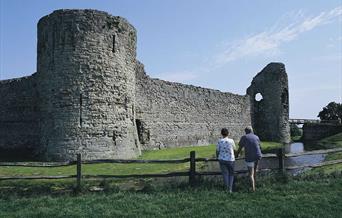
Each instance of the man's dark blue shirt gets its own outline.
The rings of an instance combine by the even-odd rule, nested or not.
[[[261,159],[262,155],[260,147],[260,141],[259,137],[252,133],[250,133],[241,137],[239,144],[240,146],[244,147],[245,151],[245,160],[248,162],[253,162]]]

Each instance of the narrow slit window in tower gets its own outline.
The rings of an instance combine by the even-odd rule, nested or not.
[[[117,132],[113,131],[113,135],[112,139],[114,143],[115,146],[116,144],[116,133]]]
[[[83,101],[82,96],[82,94],[80,94],[79,101],[80,108],[79,109],[79,117],[80,127],[82,127],[82,106],[83,102],[81,101]]]
[[[113,45],[112,52],[115,53],[115,48],[116,38],[114,34],[113,37]]]
[[[136,119],[135,122],[136,120],[136,125],[138,136],[139,142],[142,144],[144,144],[144,134],[143,136],[144,129],[143,125],[140,119]]]

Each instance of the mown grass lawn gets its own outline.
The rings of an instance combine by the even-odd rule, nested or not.
[[[257,192],[250,193],[245,178],[239,178],[236,183],[237,187],[235,193],[229,194],[223,191],[221,177],[216,177],[220,180],[202,181],[197,188],[191,188],[185,183],[179,183],[172,185],[172,181],[162,181],[163,186],[153,186],[156,180],[121,180],[121,184],[142,183],[142,189],[135,189],[135,191],[120,191],[118,182],[113,180],[91,181],[84,181],[82,193],[75,195],[72,188],[75,184],[75,179],[52,181],[42,180],[30,181],[0,181],[0,217],[150,217],[298,217],[340,217],[342,210],[342,175],[340,173],[330,177],[318,176],[295,180],[291,179],[287,182],[275,176],[257,179]],[[156,173],[188,169],[189,163],[183,164],[106,164],[82,165],[84,174],[120,174],[143,173]],[[140,159],[180,159],[188,157],[190,151],[195,150],[198,157],[213,157],[215,153],[215,145],[196,147],[186,147],[144,152]],[[39,168],[15,167],[0,167],[0,176],[9,175],[62,175],[75,174],[76,168],[72,167]],[[280,147],[280,144],[263,142],[263,151]],[[91,192],[91,187],[99,187],[104,190],[97,193]],[[341,158],[339,153],[329,158]]]
[[[36,196],[26,197],[8,196],[0,198],[0,217],[98,217],[218,217],[307,217],[341,217],[342,209],[342,177],[337,178],[328,178],[293,181],[285,183],[277,181],[259,182],[256,193],[249,193],[245,187],[238,192],[229,194],[224,191],[219,184],[207,182],[196,188],[183,187],[160,189],[154,189],[138,192],[122,191],[95,193],[86,193],[74,196],[69,194],[58,196]]]
[[[180,171],[188,171],[189,167],[189,163],[173,164],[117,164],[106,163],[102,164],[82,164],[82,175],[117,175],[140,174],[164,173]],[[0,181],[0,195],[7,195],[14,191],[25,194],[26,193],[49,193],[71,191],[75,185],[75,179],[62,179],[58,180],[16,180]],[[196,157],[210,158],[215,156],[215,145],[210,145],[208,146],[184,147],[150,151],[146,151],[137,159],[179,159],[188,158],[190,151],[196,150]],[[66,175],[76,175],[76,166],[58,167],[51,167],[47,168],[43,167],[11,167],[0,167],[0,176],[43,176]],[[83,180],[83,185],[86,189],[92,186],[102,186],[103,180],[95,181]],[[269,148],[273,146],[278,146],[277,143],[266,143],[261,143]],[[205,163],[201,162],[196,164],[199,171],[204,164]],[[115,186],[118,182],[123,183],[130,180],[115,180]],[[128,189],[132,186],[129,184]],[[135,188],[136,185],[131,185]],[[127,190],[127,187],[122,188]]]
[[[155,173],[161,173],[181,171],[188,170],[189,166],[189,163],[173,164],[139,164],[135,163],[129,164],[118,164],[105,163],[101,164],[82,164],[82,173],[85,175],[92,175],[96,174],[107,175],[113,174],[118,175],[138,174]],[[155,159],[181,159],[188,158],[190,151],[196,151],[196,157],[210,158],[215,157],[215,145],[210,145],[206,146],[197,146],[174,148],[160,150],[144,151],[142,155],[137,159],[144,159],[148,160]],[[51,167],[47,168],[43,167],[15,167],[11,166],[9,167],[0,167],[0,176],[28,176],[32,175],[39,176],[44,175],[48,176],[57,175],[74,175],[76,172],[76,166],[58,167]],[[281,143],[269,142],[262,142],[262,149],[264,153],[270,150],[280,147]]]
[[[317,142],[317,146],[321,149],[325,149],[340,148],[342,147],[342,133],[340,133],[335,135],[322,139]],[[342,163],[333,165],[327,166],[325,166],[314,169],[310,172],[308,173],[313,174],[317,174],[315,173],[324,174],[329,174],[333,172],[340,171],[342,171]],[[325,161],[335,160],[339,160],[342,159],[342,152],[337,152],[335,153],[326,154]]]
[[[342,147],[342,133],[341,133],[319,140],[317,144],[323,148],[326,149],[333,148]]]

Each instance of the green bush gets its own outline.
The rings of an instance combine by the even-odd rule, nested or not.
[[[302,135],[302,130],[295,124],[290,124],[290,131],[291,137],[300,136]]]

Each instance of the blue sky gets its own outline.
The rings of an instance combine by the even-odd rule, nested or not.
[[[139,60],[144,63],[147,73],[153,77],[211,88],[240,94],[244,94],[253,77],[270,62],[283,62],[289,75],[290,97],[290,118],[315,118],[320,110],[331,101],[342,102],[342,0],[289,0],[285,1],[263,0],[248,1],[212,0],[108,0],[0,0],[0,79],[7,79],[29,75],[36,71],[36,26],[39,19],[55,10],[63,8],[90,8],[106,11],[113,15],[125,17],[136,27],[138,35],[137,55]]]

